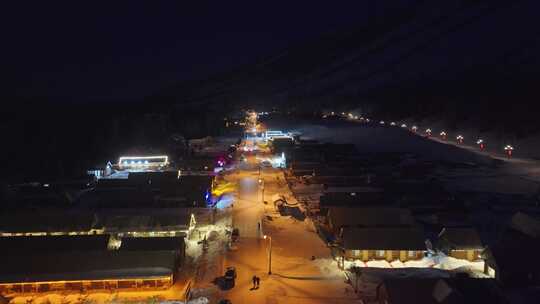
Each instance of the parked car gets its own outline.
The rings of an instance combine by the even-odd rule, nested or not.
[[[233,281],[235,280],[237,276],[235,267],[227,267],[224,277],[225,277],[225,280],[230,281],[232,280]]]
[[[225,274],[224,276],[225,280],[225,284],[230,288],[234,287],[234,282],[236,279],[236,268],[232,267],[227,267],[227,270],[225,270]]]
[[[264,167],[272,167],[272,163],[271,162],[267,160],[263,160],[261,163],[261,166]]]

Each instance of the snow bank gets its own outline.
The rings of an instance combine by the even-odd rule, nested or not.
[[[350,269],[353,267],[369,268],[392,269],[398,269],[402,268],[413,269],[422,268],[427,269],[431,268],[456,272],[464,272],[468,273],[472,276],[479,277],[490,277],[483,273],[484,267],[484,261],[476,261],[472,262],[447,256],[443,254],[431,257],[425,257],[420,260],[415,260],[403,262],[396,260],[389,262],[385,260],[371,260],[366,262],[358,261],[350,262],[352,261],[345,261],[345,269]]]
[[[158,303],[162,304],[208,304],[209,302],[208,298],[204,297],[200,297],[198,298],[192,299],[187,302],[181,301],[162,301]]]

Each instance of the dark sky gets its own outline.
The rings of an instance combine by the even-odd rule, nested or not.
[[[182,80],[202,78],[254,61],[263,56],[271,55],[278,50],[318,36],[324,32],[333,31],[364,22],[369,18],[377,15],[381,16],[389,9],[395,9],[412,1],[294,1],[178,1],[72,1],[68,2],[46,1],[16,1],[8,7],[3,7],[2,70],[6,87],[5,93],[21,96],[42,96],[72,100],[113,100],[138,98],[152,91]]]

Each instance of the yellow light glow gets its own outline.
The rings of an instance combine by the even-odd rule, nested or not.
[[[156,156],[121,156],[118,161],[118,165],[121,166],[164,166],[168,164],[168,156],[166,155],[158,155]],[[160,160],[161,158],[161,161],[157,162],[147,162],[150,160]]]

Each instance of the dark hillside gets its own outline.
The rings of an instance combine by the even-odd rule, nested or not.
[[[522,129],[530,130],[539,109],[537,101],[539,96],[536,84],[540,78],[540,29],[540,4],[536,1],[455,1],[421,2],[404,10],[388,12],[385,18],[373,18],[366,23],[340,32],[326,34],[317,39],[285,50],[256,63],[204,81],[182,83],[147,99],[181,103],[188,102],[200,105],[221,104],[232,105],[285,105],[290,104],[311,109],[335,107],[341,105],[351,108],[369,108],[381,115],[395,118],[437,116],[451,124],[474,118],[480,123],[494,128],[493,122],[498,122],[496,127],[509,128],[519,119]],[[519,134],[523,130],[515,129]]]

